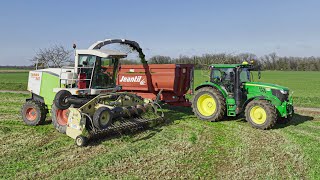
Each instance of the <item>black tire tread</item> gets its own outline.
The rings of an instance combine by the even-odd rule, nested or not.
[[[21,111],[21,115],[23,120],[27,125],[34,126],[44,124],[46,117],[48,111],[47,110],[45,104],[38,101],[33,100],[29,100],[24,104],[22,106]],[[30,121],[24,116],[25,114],[25,108],[29,107],[32,106],[36,108],[38,112],[37,113],[41,116],[34,121]]]
[[[270,104],[272,103],[266,100],[252,100],[252,101],[248,103],[245,109],[245,116],[247,121],[255,128],[265,130],[271,129],[276,124],[277,118],[277,111],[274,105]],[[258,125],[252,122],[250,116],[250,112],[249,110],[255,105],[257,105],[264,108],[267,114],[267,118],[266,123],[262,124],[263,125]]]
[[[56,129],[61,133],[66,134],[66,129],[67,125],[63,125],[65,126],[59,124],[57,121],[56,113],[56,109],[57,110],[59,109],[53,104],[51,109],[52,123],[55,128]]]
[[[105,128],[111,124],[112,122],[112,114],[111,110],[107,107],[101,107],[97,109],[93,116],[93,124],[96,128],[101,130]],[[100,123],[100,118],[101,114],[105,111],[108,111],[110,115],[110,119],[111,119],[104,128]]]

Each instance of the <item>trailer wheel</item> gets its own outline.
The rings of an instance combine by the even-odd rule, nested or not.
[[[66,133],[66,129],[68,121],[68,117],[69,111],[68,109],[62,110],[63,109],[58,109],[53,103],[51,111],[52,119],[52,123],[57,130],[61,133],[65,134]]]
[[[259,129],[263,129],[264,130],[272,128],[275,124],[277,119],[277,114],[276,109],[269,101],[263,100],[254,100],[250,102],[249,102],[247,106],[246,105],[245,114],[246,120],[250,123],[252,127]]]
[[[88,139],[85,137],[80,135],[76,137],[75,142],[77,146],[82,147],[87,145]]]
[[[94,113],[93,118],[93,125],[98,129],[104,129],[108,127],[112,122],[113,115],[111,111],[108,107],[101,107]]]
[[[199,119],[207,121],[218,121],[224,118],[226,113],[226,102],[224,97],[221,92],[214,88],[208,87],[203,87],[196,91],[196,92],[192,100],[192,108],[194,113]]]
[[[54,102],[55,106],[59,109],[63,109],[61,110],[67,109],[72,105],[65,100],[73,95],[68,91],[66,90],[62,90],[60,91],[55,95]]]
[[[33,126],[43,124],[46,118],[47,111],[44,104],[37,101],[31,100],[29,100],[22,106],[21,113],[23,120],[27,125]]]

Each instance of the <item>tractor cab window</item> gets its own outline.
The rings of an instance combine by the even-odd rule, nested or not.
[[[234,76],[234,68],[214,68],[211,73],[211,81],[214,83],[224,86],[228,92],[233,92]]]
[[[226,81],[231,81],[232,79],[232,74],[234,74],[234,69],[232,68],[215,68],[217,69],[213,69],[211,75],[211,80],[212,78],[213,82],[220,83]]]
[[[97,57],[97,58],[94,71],[95,72],[92,81],[92,88],[97,89],[102,89],[111,88],[116,86],[117,71],[118,63],[118,59],[114,58],[105,58]]]
[[[78,64],[79,67],[94,67],[95,62],[96,60],[96,56],[90,55],[79,55]]]
[[[114,58],[102,58],[97,56],[91,55],[79,55],[78,64],[78,71],[82,78],[83,79],[88,79],[86,80],[85,80],[86,88],[101,89],[103,89],[115,87],[116,83],[118,62],[118,59]]]
[[[240,77],[240,82],[243,82],[241,83],[246,82],[250,82],[251,81],[250,74],[250,70],[247,68],[243,68],[242,70],[241,68]]]

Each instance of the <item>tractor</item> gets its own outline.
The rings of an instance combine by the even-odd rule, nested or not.
[[[65,134],[74,139],[78,146],[82,146],[86,145],[89,139],[101,135],[120,132],[127,130],[132,130],[159,123],[163,118],[160,105],[155,101],[143,98],[135,94],[126,92],[118,92],[122,88],[116,84],[117,74],[120,68],[120,61],[128,55],[121,52],[100,48],[106,45],[116,43],[124,44],[139,52],[139,55],[144,66],[148,66],[139,44],[134,41],[119,39],[108,39],[94,44],[88,49],[82,50],[75,50],[75,65],[71,67],[53,68],[40,69],[29,72],[28,89],[31,93],[31,97],[27,99],[21,110],[23,121],[28,125],[39,125],[44,123],[47,115],[51,115],[52,119],[52,123],[58,131]]]
[[[253,82],[253,75],[251,71],[259,69],[258,74],[259,80],[261,76],[260,69],[252,62],[249,63],[245,61],[241,64],[213,64],[209,66],[210,70],[210,81],[207,81],[196,87],[194,96],[192,100],[192,109],[194,113],[199,119],[207,121],[218,121],[223,119],[227,116],[234,117],[244,112],[246,121],[250,123],[252,127],[264,130],[272,128],[277,122],[282,123],[286,123],[291,120],[294,113],[292,96],[289,95],[289,89],[285,87],[273,84],[258,82]]]

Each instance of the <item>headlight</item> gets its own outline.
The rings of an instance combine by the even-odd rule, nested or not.
[[[282,90],[279,91],[283,94],[288,94],[288,91]]]

